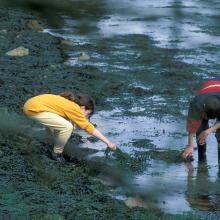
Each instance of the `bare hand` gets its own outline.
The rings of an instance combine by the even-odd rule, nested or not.
[[[201,133],[198,138],[197,140],[198,144],[202,144],[201,145],[205,143],[208,136],[211,132],[211,129],[208,129],[202,132]]]
[[[110,143],[107,144],[108,148],[109,148],[113,151],[115,151],[117,148],[116,144],[110,142]]]
[[[189,157],[193,155],[193,146],[191,145],[187,145],[187,146],[184,151],[182,155],[182,156],[185,160],[188,156]]]

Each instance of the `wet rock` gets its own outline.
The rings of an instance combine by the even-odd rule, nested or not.
[[[63,64],[66,66],[71,66],[71,59],[70,58],[66,58],[65,60],[64,58]]]
[[[33,29],[39,32],[43,32],[44,28],[39,24],[37,20],[31,20],[27,23],[27,27],[31,29]]]
[[[19,56],[20,57],[29,55],[29,49],[25,48],[22,46],[19,47],[14,49],[7,52],[6,55],[11,56]]]
[[[1,29],[0,32],[0,34],[7,34],[7,30],[5,29]]]
[[[85,61],[90,60],[90,56],[84,52],[83,51],[80,55],[79,59],[82,61]]]
[[[150,89],[139,87],[130,87],[129,90],[131,92],[137,96],[149,95],[153,95],[153,91]]]
[[[145,202],[138,198],[128,198],[125,202],[126,205],[131,208],[133,207],[137,207],[148,208],[147,204]]]
[[[60,64],[51,64],[50,67],[54,70],[59,69],[61,67]]]
[[[74,46],[75,45],[72,41],[66,40],[61,40],[60,43],[62,46]]]

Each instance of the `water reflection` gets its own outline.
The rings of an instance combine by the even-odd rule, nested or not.
[[[210,44],[220,45],[220,40],[218,36],[219,20],[219,7],[218,9],[219,1],[214,4],[201,1],[197,2],[176,0],[157,1],[151,2],[144,0],[137,0],[131,1],[125,0],[119,2],[115,0],[108,0],[104,1],[93,1],[92,4],[88,1],[73,1],[73,12],[68,16],[64,16],[65,20],[65,27],[76,36],[80,37],[84,36],[89,38],[93,35],[97,37],[109,37],[117,35],[139,34],[148,35],[154,39],[158,46],[164,47],[181,48],[192,48],[197,47],[202,44]],[[216,28],[212,28],[214,24]]]
[[[219,191],[216,187],[218,184],[219,179],[215,182],[210,181],[208,165],[205,159],[203,162],[198,162],[198,165],[195,177],[194,175],[195,169],[192,164],[193,163],[186,163],[187,171],[188,169],[187,186],[186,199],[192,208],[195,209],[202,211],[215,211],[220,210],[220,203],[219,205],[220,197]]]

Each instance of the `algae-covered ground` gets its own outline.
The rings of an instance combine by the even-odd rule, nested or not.
[[[162,186],[167,183],[167,179],[143,190],[134,184],[131,179],[136,175],[146,173],[152,176],[160,177],[169,164],[178,168],[178,164],[183,164],[180,155],[182,146],[175,147],[175,143],[165,141],[170,138],[183,138],[185,133],[176,128],[169,130],[166,125],[172,124],[175,117],[183,120],[185,116],[186,104],[202,80],[200,73],[208,74],[209,66],[203,65],[193,65],[178,58],[184,55],[188,58],[198,51],[157,47],[151,38],[140,34],[121,35],[97,39],[91,33],[102,29],[99,27],[82,25],[76,34],[91,36],[91,41],[84,39],[80,41],[72,39],[73,44],[65,42],[59,37],[55,37],[47,33],[38,31],[32,24],[37,22],[44,28],[48,26],[34,14],[26,11],[4,8],[0,8],[0,49],[1,53],[0,82],[1,117],[0,121],[3,128],[0,134],[0,173],[1,177],[0,214],[1,219],[138,219],[176,219],[181,220],[206,218],[210,215],[194,213],[167,214],[157,206],[159,199],[171,186],[166,186],[160,191],[158,186]],[[99,123],[97,128],[103,129],[106,134],[117,141],[122,151],[110,152],[105,156],[102,149],[101,156],[95,154],[101,150],[81,148],[85,142],[97,146],[101,144],[95,139],[87,137],[83,139],[78,135],[73,135],[66,149],[69,164],[61,165],[49,158],[50,145],[45,142],[42,128],[25,120],[22,116],[22,105],[29,97],[46,92],[58,94],[68,89],[74,93],[84,92],[89,94],[96,100],[98,114],[92,120]],[[128,197],[143,199],[145,208],[139,207],[128,207],[123,200],[116,199],[119,193],[124,193]],[[194,189],[194,179],[189,175],[188,180],[188,201],[196,206],[198,199]],[[29,50],[29,54],[21,57],[6,56],[6,52],[21,46]],[[81,52],[87,52],[92,58],[85,62],[77,62]],[[217,49],[209,45],[204,45],[200,52],[209,51],[214,53]],[[213,62],[212,70],[213,76],[217,76],[218,65]],[[152,167],[158,165],[162,161],[160,170],[154,171]],[[163,121],[170,117],[163,128]],[[189,167],[189,173],[193,174],[193,168]],[[167,200],[162,198],[165,207]],[[218,219],[215,214],[211,219]],[[165,148],[173,146],[172,150]],[[155,125],[160,122],[159,128]],[[117,27],[114,23],[111,27]],[[85,157],[93,154],[93,157]],[[216,198],[219,193],[215,192]]]
[[[0,205],[0,215],[1,219],[93,219],[176,219],[177,216],[165,214],[159,211],[155,212],[141,208],[128,208],[124,203],[117,200],[108,195],[108,188],[95,178],[101,170],[99,166],[89,166],[86,162],[80,161],[66,165],[61,165],[48,158],[48,149],[44,143],[22,132],[15,133],[10,129],[6,132],[1,132],[0,144],[1,148],[0,163],[1,186]],[[2,8],[0,10],[0,43],[1,53],[0,96],[2,109],[7,109],[8,113],[14,112],[18,115],[18,119],[22,113],[22,106],[25,100],[34,95],[47,92],[58,93],[64,90],[70,90],[74,92],[84,91],[96,98],[98,105],[107,97],[119,91],[117,85],[114,87],[109,78],[98,73],[94,74],[95,68],[88,67],[83,69],[70,67],[63,64],[64,60],[62,53],[62,47],[59,39],[44,33],[38,32],[27,25],[29,21],[37,19],[33,15],[17,10]],[[22,46],[29,49],[29,55],[21,57],[12,57],[5,55],[8,51],[16,48]],[[178,216],[179,219],[190,219],[190,217]],[[13,117],[15,127],[19,125]],[[0,117],[4,117],[3,113]]]

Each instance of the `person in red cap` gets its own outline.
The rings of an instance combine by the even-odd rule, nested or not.
[[[198,148],[198,160],[205,160],[206,150],[206,139],[212,132],[216,131],[216,137],[218,144],[218,154],[220,160],[220,78],[215,78],[204,83],[202,87],[198,92],[192,101],[191,101],[188,113],[187,122],[188,139],[188,143],[182,155],[184,159],[193,155],[193,138],[196,133],[196,140]],[[209,127],[209,119],[215,119],[217,120],[215,124]]]

